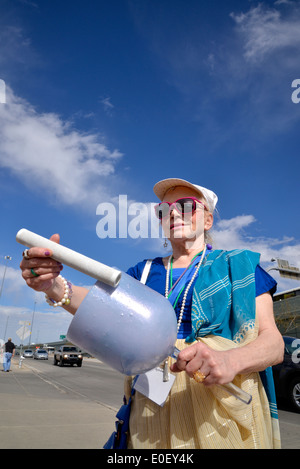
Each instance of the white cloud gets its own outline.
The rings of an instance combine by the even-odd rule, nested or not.
[[[26,284],[21,276],[21,272],[20,269],[15,269],[8,266],[6,269],[5,273],[5,277],[4,279],[4,274],[5,266],[2,264],[0,264],[0,274],[1,284],[5,282],[5,292],[9,292],[10,293],[20,289],[21,288]]]
[[[28,287],[21,274],[21,270],[18,268],[16,269],[8,265],[5,271],[5,265],[1,263],[0,266],[0,288],[3,282],[2,292],[0,300],[0,308],[4,309],[4,304],[8,302],[18,309],[19,308],[23,309],[24,312],[27,308],[22,305],[27,304],[32,304],[32,305],[36,302],[37,305],[45,305],[45,300],[44,293],[35,291],[29,288]],[[4,270],[5,272],[5,278],[4,275]]]
[[[66,333],[73,316],[61,308],[52,308],[47,305],[45,301],[45,294],[42,292],[37,292],[29,288],[22,277],[20,269],[15,269],[7,265],[4,279],[5,264],[0,264],[0,288],[4,278],[3,288],[0,303],[0,339],[11,337],[16,344],[20,344],[20,340],[16,334],[16,332],[20,327],[19,321],[32,321],[34,310],[34,321],[32,329],[32,341],[37,341],[37,336],[41,342],[59,340],[59,336]],[[28,344],[29,337],[24,343]],[[90,286],[85,287],[90,289]]]
[[[100,100],[100,101],[102,105],[105,112],[110,116],[112,116],[112,112],[115,107],[112,103],[110,97],[107,97]]]
[[[256,221],[254,215],[244,215],[217,222],[213,230],[212,235],[214,243],[213,244],[215,249],[223,249],[227,250],[238,249],[247,249],[261,253],[261,264],[266,270],[277,266],[271,262],[271,259],[284,259],[289,261],[289,264],[300,268],[300,243],[296,241],[293,237],[289,237],[285,236],[281,238],[260,237],[249,235],[247,229]],[[292,288],[296,288],[300,286],[299,281],[283,279],[277,272],[273,271],[271,273],[278,283],[278,291],[281,291]]]
[[[81,132],[73,128],[71,124],[62,120],[56,113],[39,113],[26,101],[16,96],[11,89],[7,89],[7,105],[0,105],[0,167],[8,169],[25,184],[31,189],[36,188],[51,196],[52,201],[57,199],[61,203],[71,205],[81,205],[93,204],[93,208],[101,193],[110,192],[105,182],[105,178],[114,175],[116,165],[122,155],[118,150],[109,150],[98,134]]]
[[[26,73],[29,67],[34,64],[39,65],[42,63],[43,59],[38,57],[32,45],[31,39],[20,25],[16,17],[12,20],[11,12],[1,5],[0,28],[0,41],[1,45],[0,56],[0,62],[1,68],[5,73],[6,77],[15,74],[19,65],[22,65],[24,72]]]
[[[255,222],[255,219],[253,215],[242,215],[231,219],[227,219],[221,220],[218,223],[218,229],[223,231],[223,232],[227,230],[232,231],[236,231],[247,226],[248,226],[254,222]]]
[[[294,5],[294,1],[292,0],[276,0],[274,4],[275,5]]]
[[[239,145],[248,149],[262,139],[270,138],[270,135],[283,135],[290,131],[299,121],[299,114],[297,106],[291,106],[291,96],[293,91],[291,84],[293,79],[298,78],[299,66],[300,22],[300,3],[280,4],[275,4],[271,7],[265,2],[242,13],[235,12],[230,15],[233,21],[233,27],[222,41],[207,45],[207,58],[204,63],[211,79],[211,93],[202,101],[198,118],[202,123],[204,114],[206,119],[203,123],[203,136],[208,136],[214,143],[215,147],[219,146],[228,141],[236,141],[240,133]],[[228,121],[220,120],[219,115],[216,111],[221,103],[227,103],[231,115]],[[208,108],[202,112],[206,102]],[[217,133],[219,139],[213,139]],[[210,129],[214,129],[213,136]]]
[[[287,18],[283,18],[280,12],[276,9],[267,8],[260,4],[257,7],[253,8],[246,13],[236,14],[232,13],[231,16],[235,21],[239,31],[244,36],[244,55],[247,60],[252,61],[260,61],[264,59],[266,55],[280,49],[289,48],[298,49],[300,42],[300,22],[299,15],[295,15]]]
[[[257,221],[253,215],[242,215],[229,219],[221,220],[215,224],[212,234],[216,246],[220,249],[249,249],[261,253],[261,258],[262,262],[270,262],[272,258],[285,258],[295,265],[300,266],[300,245],[295,242],[294,238],[285,236],[280,239],[276,238],[254,236],[247,233],[247,228]]]
[[[5,84],[4,80],[0,79],[0,104],[4,104],[6,101],[6,95]]]
[[[16,335],[16,331],[20,328],[20,321],[26,321],[30,322],[29,328],[33,330],[30,338],[25,339],[24,343],[28,344],[30,339],[33,342],[49,342],[59,340],[59,335],[65,335],[72,319],[72,316],[67,312],[60,308],[59,310],[50,310],[42,311],[37,308],[33,314],[33,310],[26,309],[21,307],[9,306],[2,306],[0,309],[0,339],[3,339],[5,333],[5,339],[11,337],[14,343],[19,344],[21,339]]]

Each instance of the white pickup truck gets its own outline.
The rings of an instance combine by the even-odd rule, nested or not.
[[[75,363],[78,367],[82,367],[83,355],[77,349],[75,346],[69,346],[65,345],[54,351],[54,365],[64,366],[64,364],[70,364],[72,367]]]

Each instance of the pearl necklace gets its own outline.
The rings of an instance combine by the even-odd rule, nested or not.
[[[206,251],[206,245],[205,243],[201,258],[193,275],[184,292],[182,303],[179,316],[177,323],[177,334],[180,328],[183,316],[186,301],[188,292],[196,277],[202,264]],[[171,258],[172,260],[173,255],[170,255],[168,261],[166,278],[165,293],[165,297],[168,298],[169,292],[169,279],[171,263]],[[187,267],[182,275],[187,271],[191,264]]]

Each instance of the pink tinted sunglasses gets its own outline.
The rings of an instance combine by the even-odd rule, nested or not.
[[[180,215],[189,214],[193,214],[197,207],[196,203],[200,203],[203,206],[205,210],[208,210],[204,203],[194,197],[189,197],[183,198],[178,199],[172,203],[168,202],[162,202],[158,204],[154,207],[155,213],[160,220],[168,216],[169,216],[172,207],[174,206],[177,211]]]

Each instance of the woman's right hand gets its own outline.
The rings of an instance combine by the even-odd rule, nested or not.
[[[55,282],[55,280],[61,272],[63,265],[51,258],[53,252],[49,249],[37,247],[31,247],[27,253],[29,259],[23,258],[20,264],[20,267],[22,271],[22,276],[29,287],[37,291],[45,291],[51,290]],[[60,239],[59,234],[55,234],[50,237],[50,240],[59,243]],[[31,270],[32,269],[38,276],[34,276]]]

